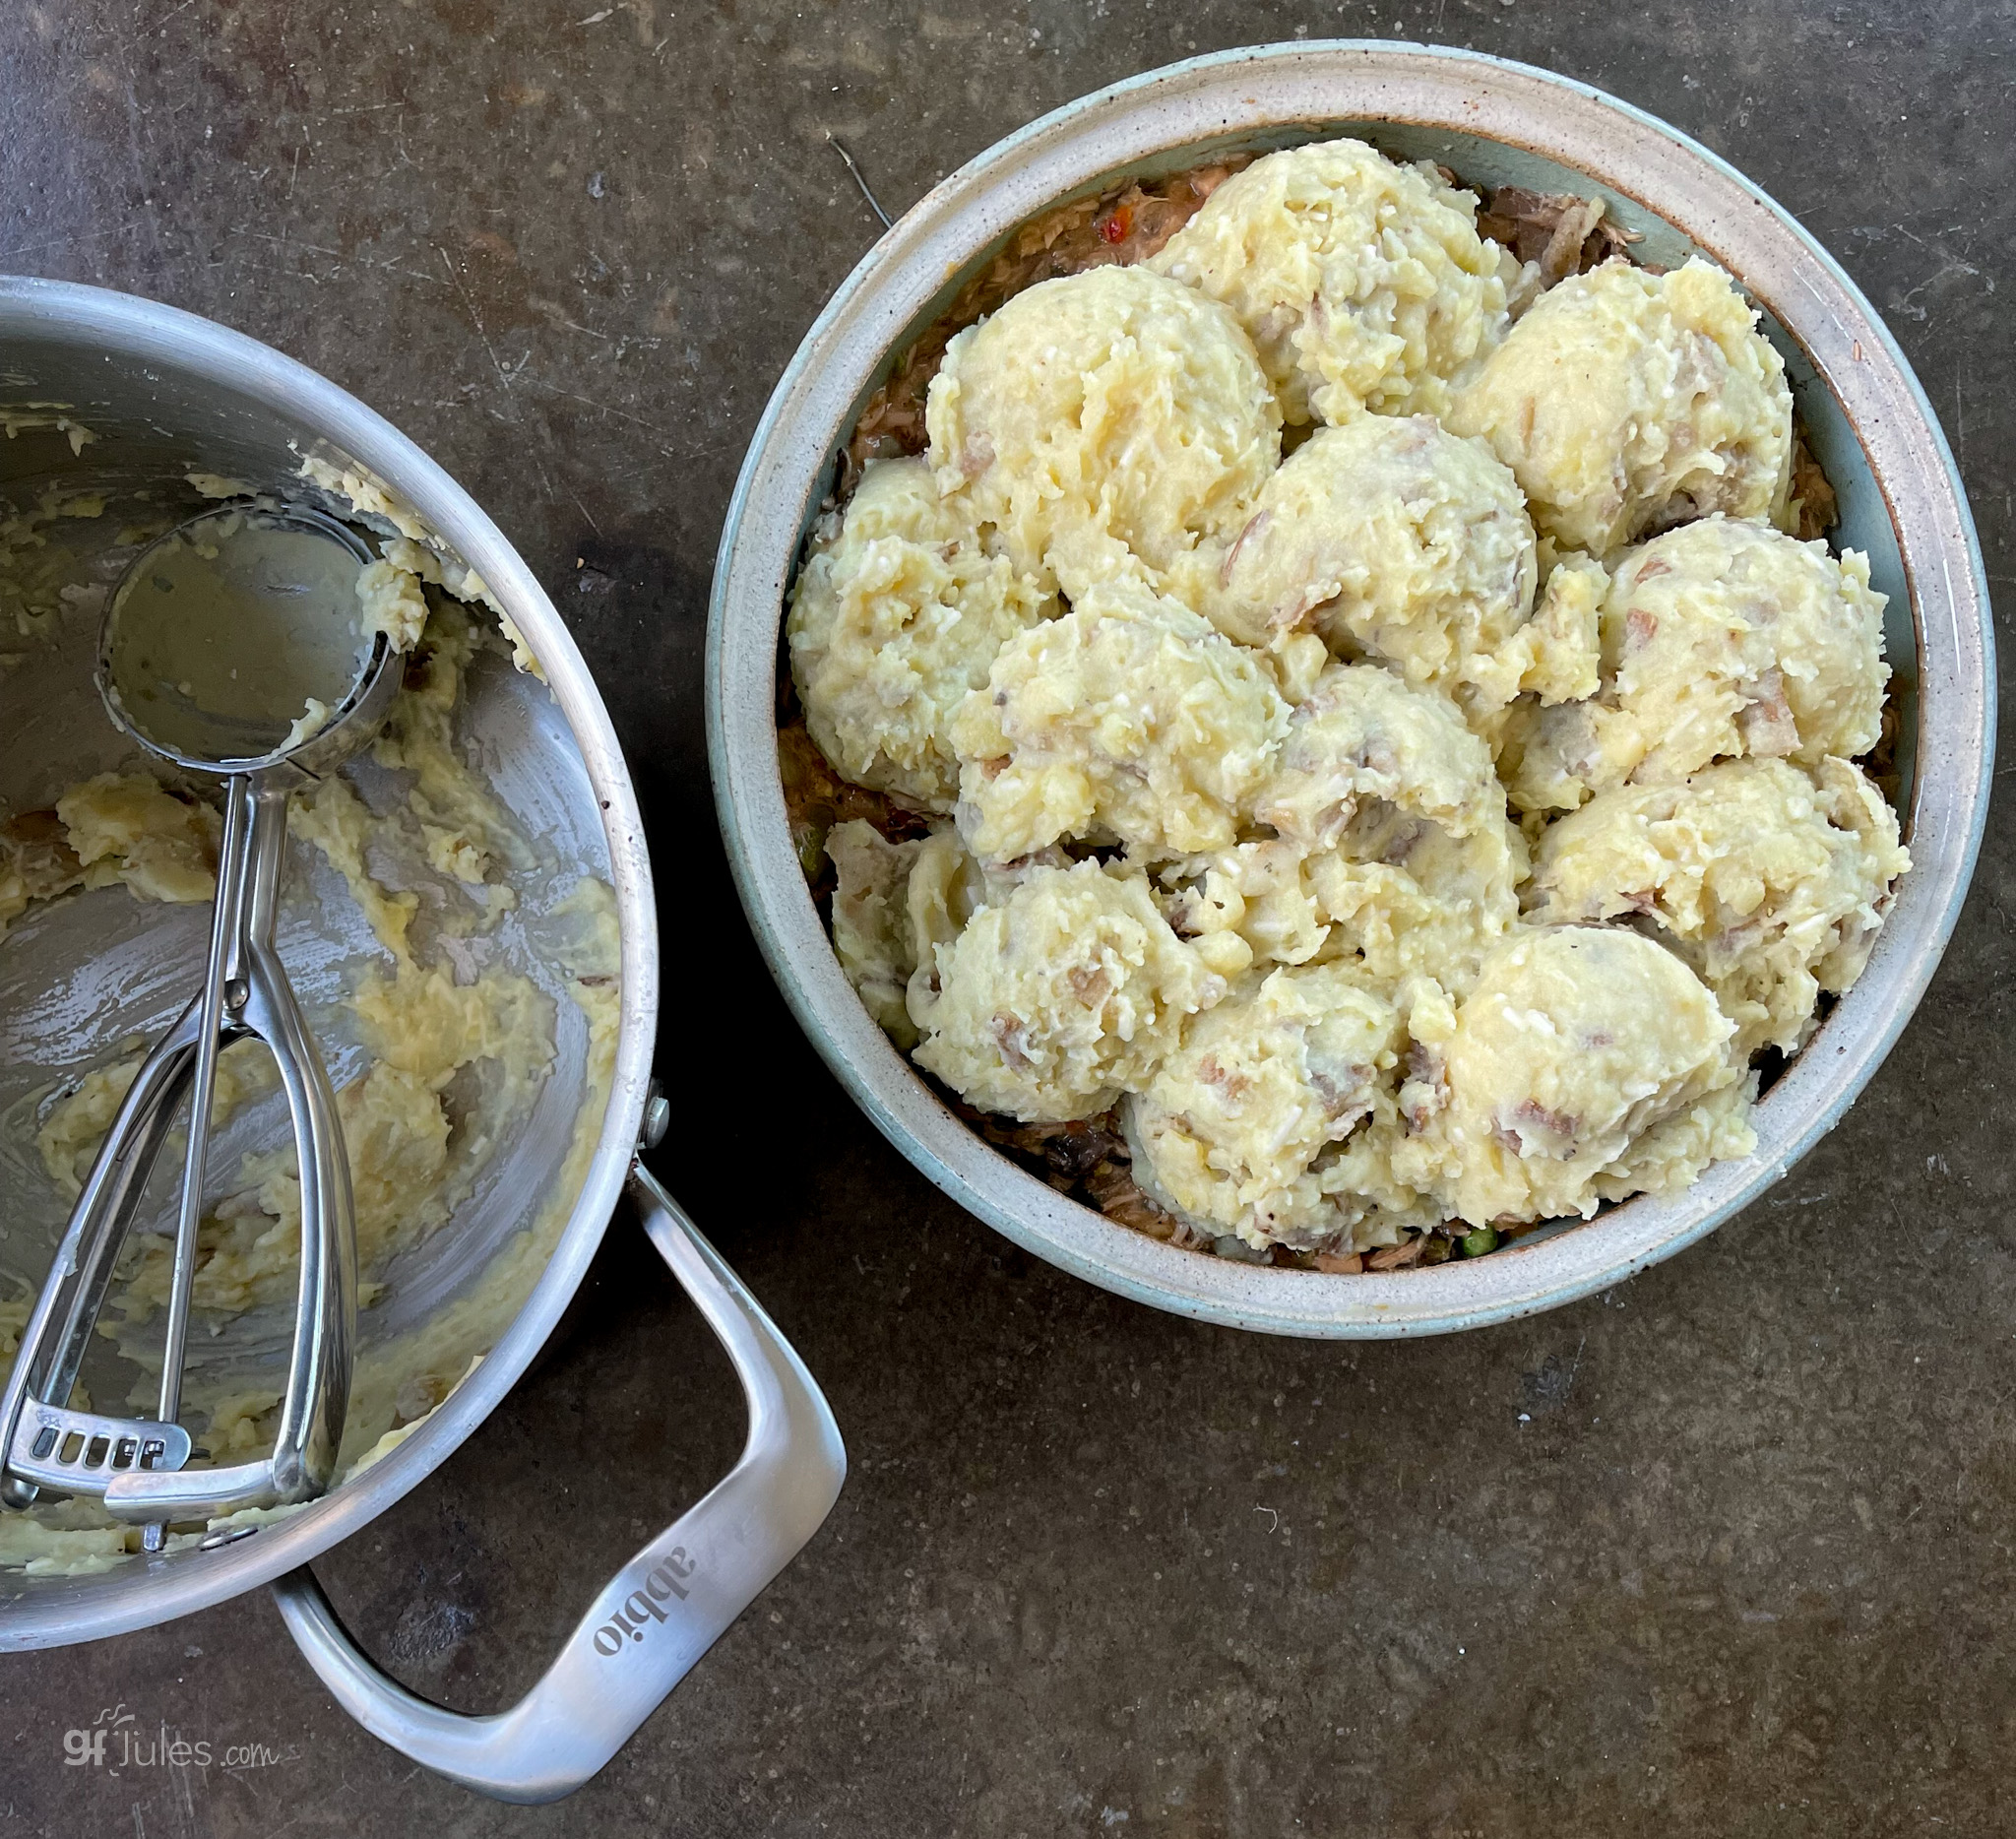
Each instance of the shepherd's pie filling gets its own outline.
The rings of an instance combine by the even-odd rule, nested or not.
[[[1033,233],[994,298],[864,415],[846,495],[817,526],[787,620],[793,686],[820,762],[787,748],[791,811],[844,966],[873,1017],[986,1131],[1127,1223],[1220,1253],[1346,1271],[1479,1254],[1533,1223],[1689,1183],[1711,1161],[1749,1154],[1761,1054],[1796,1052],[1861,969],[1907,856],[1890,804],[1858,759],[1878,745],[1888,672],[1866,557],[1800,539],[1802,455],[1782,363],[1729,276],[1698,257],[1670,273],[1633,266],[1593,203],[1552,201],[1587,240],[1530,263],[1480,232],[1477,199],[1446,175],[1344,138],[1070,209]]]

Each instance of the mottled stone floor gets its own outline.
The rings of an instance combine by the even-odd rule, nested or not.
[[[2007,806],[1994,815],[1969,913],[1925,1006],[1853,1115],[1779,1189],[1702,1246],[1603,1298],[1508,1328],[1418,1345],[1303,1346],[1201,1327],[1113,1300],[1013,1250],[911,1173],[836,1090],[772,994],[725,881],[706,783],[699,698],[704,595],[729,481],[767,392],[806,325],[878,228],[825,138],[840,134],[892,209],[1007,131],[1075,95],[1187,52],[1308,32],[1462,42],[1559,68],[1676,121],[1763,182],[1842,258],[1904,341],[1962,459],[1996,582],[2012,584],[2012,11],[1981,0],[1663,0],[1009,1],[997,8],[779,0],[15,0],[0,18],[0,267],[147,292],[259,335],[352,389],[438,455],[496,516],[549,585],[598,674],[642,788],[665,908],[664,1068],[690,1082],[675,1186],[771,1306],[828,1389],[853,1454],[847,1493],[817,1541],[590,1790],[539,1814],[499,1808],[416,1772],[336,1712],[259,1595],[131,1638],[0,1662],[0,1834],[162,1833],[1033,1834],[1844,1835],[2008,1830],[2016,1781],[2010,1524],[2016,1517],[2016,1169],[1999,1088],[2016,1067],[2001,938],[2016,872]],[[475,1709],[516,1696],[612,1565],[727,1465],[740,1434],[725,1367],[626,1221],[611,1236],[570,1335],[445,1470],[320,1568],[378,1655],[418,1689]],[[66,1768],[60,1733],[116,1701],[216,1744],[263,1743],[281,1759],[239,1771]],[[757,1028],[703,1079],[683,970],[745,987]]]

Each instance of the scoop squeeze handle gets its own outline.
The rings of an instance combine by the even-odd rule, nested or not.
[[[286,787],[264,775],[236,775],[224,782],[225,818],[211,964],[212,980],[143,1063],[96,1157],[23,1337],[23,1354],[0,1400],[0,1500],[25,1505],[43,1485],[71,1492],[101,1492],[108,1513],[156,1525],[306,1499],[326,1489],[334,1475],[347,1399],[355,1322],[355,1247],[351,1194],[333,1087],[274,944],[286,820]],[[224,1469],[186,1469],[188,1437],[172,1438],[148,1461],[93,1461],[101,1435],[114,1453],[129,1441],[145,1452],[174,1427],[163,1421],[104,1419],[69,1460],[65,1406],[148,1173],[196,1076],[213,1015],[212,1046],[255,1035],[273,1053],[289,1109],[300,1173],[301,1237],[295,1334],[272,1456]],[[177,1371],[195,1262],[194,1215],[185,1207],[171,1285],[169,1366]],[[200,1165],[209,1126],[201,1093],[190,1125],[190,1157]],[[164,1406],[179,1387],[163,1383]]]
[[[832,1412],[804,1365],[734,1273],[655,1179],[635,1162],[628,1182],[650,1237],[726,1350],[744,1388],[750,1426],[736,1468],[685,1515],[636,1554],[591,1605],[548,1671],[522,1700],[501,1713],[471,1717],[431,1703],[387,1679],[345,1630],[312,1573],[303,1567],[271,1586],[290,1634],[342,1706],[383,1742],[429,1768],[500,1801],[535,1805],[564,1798],[598,1772],[818,1529],[837,1498],[845,1476],[846,1455]]]

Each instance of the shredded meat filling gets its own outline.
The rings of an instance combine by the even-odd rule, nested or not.
[[[1795,417],[1791,495],[1797,508],[1796,535],[1800,540],[1812,540],[1825,537],[1839,521],[1838,501],[1835,491],[1811,450],[1803,421]]]
[[[801,713],[794,711],[779,723],[778,751],[787,813],[793,846],[816,899],[823,901],[833,893],[834,871],[825,850],[827,836],[836,825],[852,820],[865,820],[891,842],[928,834],[929,818],[907,808],[888,794],[850,784],[837,774],[810,735]]]
[[[1476,223],[1480,232],[1511,251],[1520,262],[1539,266],[1541,290],[1571,275],[1587,272],[1614,256],[1624,256],[1641,235],[1607,220],[1602,199],[1583,199],[1570,194],[1544,194],[1514,186],[1504,186],[1487,193]]]

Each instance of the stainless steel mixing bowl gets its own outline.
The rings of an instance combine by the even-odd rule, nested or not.
[[[446,1223],[394,1264],[389,1300],[359,1318],[362,1353],[466,1301],[534,1222],[546,1218],[551,1252],[526,1261],[526,1292],[481,1362],[391,1453],[302,1511],[206,1548],[128,1559],[93,1576],[0,1575],[0,1651],[86,1640],[165,1620],[274,1579],[291,1631],[338,1697],[378,1735],[433,1767],[510,1800],[550,1800],[593,1774],[819,1524],[839,1490],[845,1456],[819,1391],[747,1292],[635,1161],[650,1074],[660,977],[650,873],[632,782],[589,670],[542,589],[495,526],[446,473],[381,418],[324,379],[256,342],[177,310],[94,288],[0,278],[0,494],[20,509],[47,490],[112,493],[107,526],[138,489],[170,514],[195,471],[300,497],[306,457],[381,481],[483,580],[543,667],[543,682],[487,657],[472,670],[457,729],[542,859],[488,945],[553,994],[560,1022],[554,1062],[524,1123]],[[752,1426],[740,1465],[708,1498],[639,1552],[593,1604],[546,1676],[513,1711],[478,1720],[429,1707],[380,1676],[338,1625],[304,1566],[418,1484],[471,1434],[524,1371],[575,1292],[626,1182],[665,1259],[726,1347],[745,1384]],[[24,918],[0,949],[0,1119],[22,1122],[54,1078],[90,1066],[125,1036],[156,1037],[180,1005],[209,932],[208,908],[148,906],[105,891]],[[1,633],[0,736],[0,813],[43,807],[63,787],[131,753],[104,719],[90,678],[96,619],[82,617],[27,644]],[[538,929],[562,893],[586,873],[612,886],[620,933],[620,1012],[612,1086],[604,1101],[588,1075],[587,1027]],[[374,947],[348,902],[290,901],[280,947],[309,1012],[336,995],[347,963]],[[14,1292],[39,1283],[65,1203],[17,1150],[0,1161],[0,1268]],[[574,1194],[561,1191],[570,1140],[601,1110],[591,1162]],[[339,1082],[356,1067],[340,1046],[327,1048]]]
[[[1700,1238],[1781,1177],[1840,1118],[1883,1058],[1922,994],[1956,920],[1979,847],[1993,764],[1993,643],[1980,547],[1946,442],[1898,346],[1858,288],[1791,215],[1714,154],[1644,112],[1566,78],[1479,54],[1389,43],[1330,42],[1226,52],[1145,75],[1069,105],[1001,142],[937,186],[886,233],[833,297],[780,382],[748,451],[722,539],[709,628],[708,732],[719,811],[743,900],[767,959],[794,1012],[837,1075],[897,1148],[953,1197],[1027,1249],[1124,1296],[1219,1323],[1311,1337],[1396,1336],[1470,1328],[1554,1305],[1604,1288]],[[1554,1224],[1487,1257],[1385,1275],[1334,1276],[1224,1260],[1160,1244],[1059,1195],[968,1130],[886,1040],[855,999],[828,943],[789,842],[776,749],[774,699],[783,597],[848,433],[897,356],[1022,222],[1061,203],[1239,152],[1261,151],[1352,132],[1402,158],[1438,159],[1473,184],[1602,195],[1614,218],[1643,234],[1639,257],[1670,266],[1699,251],[1732,271],[1765,312],[1817,454],[1841,497],[1840,541],[1869,552],[1875,585],[1886,592],[1906,835],[1915,861],[1861,980],[1758,1106],[1756,1154],[1712,1167],[1684,1193],[1642,1196],[1584,1223]]]

